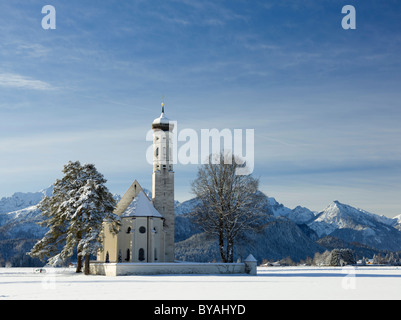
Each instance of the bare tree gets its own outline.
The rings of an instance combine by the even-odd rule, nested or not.
[[[192,192],[199,200],[199,204],[194,211],[193,214],[195,221],[204,231],[217,236],[221,258],[223,262],[233,262],[233,257],[234,241],[239,234],[248,229],[252,229],[258,227],[258,222],[262,216],[262,209],[265,198],[263,194],[258,191],[259,180],[249,175],[236,175],[236,169],[242,167],[240,158],[230,155],[221,155],[214,155],[214,160],[199,167],[197,177],[192,184]]]

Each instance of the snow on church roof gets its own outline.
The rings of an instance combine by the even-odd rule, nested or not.
[[[151,202],[143,191],[144,190],[141,190],[121,216],[122,217],[157,217],[162,218],[162,215],[156,210]]]

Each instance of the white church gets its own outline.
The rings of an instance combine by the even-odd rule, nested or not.
[[[164,110],[164,103],[162,103],[162,112],[159,118],[155,119],[152,124],[153,134],[153,163],[152,186],[152,199],[148,198],[139,183],[135,180],[118,203],[114,212],[121,218],[121,226],[118,234],[114,235],[109,232],[107,226],[104,227],[104,239],[103,250],[98,252],[97,260],[109,263],[138,262],[174,262],[174,174],[171,155],[172,146],[171,137],[173,125],[165,115]]]
[[[175,217],[174,200],[174,177],[172,153],[172,137],[174,126],[165,115],[163,102],[161,116],[157,118],[152,122],[153,136],[153,162],[152,185],[152,199],[149,199],[136,179],[132,184],[118,203],[114,212],[121,218],[121,225],[119,231],[116,235],[110,232],[106,222],[103,222],[103,250],[98,250],[97,261],[90,263],[91,273],[102,275],[113,276],[139,274],[247,274],[256,275],[256,259],[251,255],[242,263],[187,263],[174,261],[174,221]]]

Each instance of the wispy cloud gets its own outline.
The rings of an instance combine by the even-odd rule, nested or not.
[[[30,78],[22,75],[10,73],[0,73],[0,87],[22,88],[36,90],[50,90],[55,89],[48,83],[43,81]]]
[[[219,26],[225,25],[231,21],[239,21],[237,20],[247,21],[248,17],[242,13],[237,12],[232,8],[230,8],[222,4],[217,3],[214,1],[201,1],[179,0],[173,1],[181,6],[181,10],[177,10],[177,6],[165,6],[166,13],[154,12],[151,13],[158,15],[161,20],[182,25]]]
[[[16,53],[22,55],[26,57],[26,56],[34,58],[45,58],[51,50],[49,48],[37,43],[25,43],[23,44],[18,44],[16,51]]]

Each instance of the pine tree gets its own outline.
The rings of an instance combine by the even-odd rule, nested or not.
[[[329,265],[332,266],[340,266],[341,264],[341,254],[340,249],[333,249],[331,252]]]
[[[103,221],[112,222],[115,218],[113,212],[115,205],[114,199],[103,184],[99,184],[96,180],[90,179],[79,191],[79,197],[77,203],[77,217],[80,217],[81,229],[81,238],[77,245],[77,251],[81,253],[82,257],[85,257],[85,273],[89,274],[89,258],[91,254],[96,254],[98,250],[102,248],[101,235]],[[117,233],[117,229],[115,229],[113,233]]]
[[[341,255],[345,265],[355,265],[356,263],[355,253],[352,249],[344,248],[346,249],[341,249]]]
[[[53,193],[51,197],[45,197],[38,206],[45,218],[41,225],[50,228],[42,239],[37,242],[29,254],[33,257],[38,257],[43,260],[47,257],[50,264],[57,265],[66,261],[77,250],[77,272],[81,272],[82,266],[82,259],[85,258],[85,273],[89,274],[89,259],[91,254],[95,254],[102,246],[101,232],[104,221],[110,222],[110,232],[118,233],[119,217],[114,214],[115,201],[105,185],[106,179],[98,172],[93,164],[86,164],[82,166],[79,161],[67,163],[63,168],[64,177],[54,183]]]
[[[356,262],[354,251],[350,249],[333,249],[331,252],[329,265],[334,266],[354,265]]]

